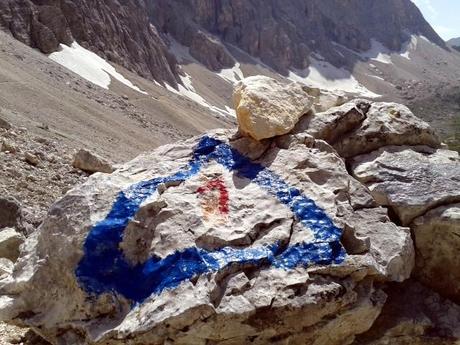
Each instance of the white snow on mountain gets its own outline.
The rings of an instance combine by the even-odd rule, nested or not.
[[[143,94],[147,94],[122,75],[116,71],[116,69],[105,60],[94,53],[80,46],[77,42],[73,42],[71,46],[60,44],[60,51],[50,54],[49,58],[58,63],[87,80],[105,89],[108,89],[111,83],[112,77],[127,86]]]
[[[334,91],[344,91],[359,94],[359,95],[373,98],[381,96],[362,86],[350,72],[343,68],[338,68],[326,61],[311,57],[310,60],[310,66],[304,70],[291,70],[289,73],[288,79],[299,82],[311,87],[324,89]]]
[[[231,116],[235,118],[236,114],[232,108],[226,107],[226,109],[222,109],[211,104],[199,94],[195,89],[192,83],[192,79],[190,75],[186,74],[184,76],[180,76],[183,85],[179,84],[177,90],[172,87],[166,83],[166,89],[172,92],[182,96],[186,97],[202,106],[210,109],[210,110],[223,116]]]

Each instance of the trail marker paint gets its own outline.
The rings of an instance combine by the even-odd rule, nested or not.
[[[108,215],[90,230],[84,245],[84,255],[76,269],[76,275],[81,286],[89,293],[98,295],[110,292],[120,294],[134,302],[140,303],[153,294],[159,294],[166,289],[177,287],[181,283],[199,275],[217,271],[232,265],[241,265],[250,263],[264,267],[274,267],[287,270],[312,264],[323,264],[342,263],[346,254],[340,242],[342,230],[336,227],[329,216],[309,198],[296,188],[288,185],[280,176],[261,165],[253,162],[228,145],[214,138],[205,136],[199,142],[188,165],[171,175],[140,182],[119,193]],[[301,224],[313,232],[315,239],[308,243],[299,243],[285,248],[276,242],[270,246],[252,247],[243,249],[227,247],[212,251],[194,247],[179,251],[164,258],[152,257],[142,264],[132,265],[128,262],[120,248],[125,228],[137,212],[144,201],[156,192],[159,185],[172,182],[181,183],[196,175],[211,161],[215,161],[230,171],[256,184],[291,210]],[[219,211],[223,213],[228,212],[228,195],[219,180],[214,180],[204,186],[202,192],[217,189],[220,193]]]

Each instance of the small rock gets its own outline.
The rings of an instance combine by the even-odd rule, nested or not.
[[[16,153],[17,151],[16,146],[6,141],[2,141],[1,146],[0,152],[12,153]]]
[[[14,264],[11,260],[4,258],[0,258],[0,279],[1,279],[6,275],[11,275],[13,271]]]
[[[40,159],[35,155],[30,152],[25,152],[24,157],[26,162],[30,164],[30,165],[37,166],[40,164]]]
[[[5,258],[15,262],[19,256],[20,252],[19,247],[23,243],[25,239],[23,235],[19,233],[15,230],[11,228],[6,228],[0,231],[0,258]]]
[[[12,198],[0,198],[0,229],[8,227],[13,227],[18,228],[22,223],[22,210],[21,206],[18,201]]]
[[[95,173],[95,172],[112,173],[114,170],[111,164],[103,158],[89,151],[84,149],[80,149],[75,156],[72,164],[75,168],[83,170],[83,171]]]
[[[245,79],[236,84],[233,96],[234,105],[240,130],[245,134],[250,136],[255,139],[259,140],[289,133],[297,123],[299,119],[311,109],[315,98],[307,93],[303,86],[297,83],[293,83],[285,85],[271,78],[263,76],[253,76]]]
[[[11,124],[5,120],[1,118],[0,119],[0,128],[2,128],[8,130],[12,128]]]

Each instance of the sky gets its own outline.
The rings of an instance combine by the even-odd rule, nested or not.
[[[425,18],[445,41],[452,38],[460,37],[460,0],[412,0],[419,8],[422,12]]]

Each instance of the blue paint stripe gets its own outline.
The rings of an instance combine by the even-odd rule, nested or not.
[[[216,139],[206,136],[201,139],[194,152],[193,157],[187,166],[171,176],[155,178],[132,185],[124,192],[120,192],[106,218],[95,225],[90,231],[84,245],[84,255],[76,270],[76,275],[81,286],[89,293],[100,294],[107,292],[118,293],[135,302],[141,302],[152,294],[159,294],[165,289],[177,287],[180,283],[199,275],[220,270],[231,265],[242,265],[253,264],[263,266],[291,269],[300,265],[342,263],[346,254],[340,243],[341,231],[325,212],[296,188],[290,186],[278,175],[259,164],[252,162],[230,146]],[[234,172],[240,177],[245,178],[256,184],[291,209],[300,223],[313,232],[315,239],[312,243],[300,243],[284,248],[277,244],[261,247],[240,249],[227,247],[214,251],[207,251],[196,246],[170,255],[165,258],[152,257],[142,264],[133,266],[126,259],[119,246],[123,239],[123,233],[130,220],[134,217],[143,202],[155,192],[160,184],[173,182],[181,183],[198,174],[203,167],[213,160]]]

